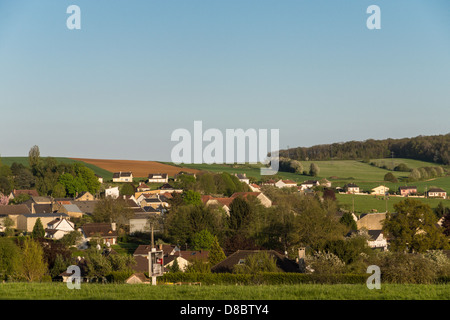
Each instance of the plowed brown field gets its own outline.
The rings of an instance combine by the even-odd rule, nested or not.
[[[71,159],[81,161],[91,164],[108,171],[113,172],[126,171],[130,171],[133,173],[133,177],[148,177],[149,174],[154,173],[167,173],[170,177],[181,171],[196,173],[200,171],[195,169],[183,168],[160,163],[159,162],[151,161],[125,160],[92,159],[76,158]]]

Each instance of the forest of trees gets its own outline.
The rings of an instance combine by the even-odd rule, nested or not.
[[[301,161],[338,160],[373,159],[391,157],[392,153],[397,158],[406,158],[432,162],[446,165],[450,165],[450,133],[445,135],[425,136],[419,136],[411,138],[376,140],[371,139],[363,141],[352,141],[341,143],[326,144],[309,147],[298,147],[280,151],[279,156]]]
[[[36,189],[41,196],[52,196],[56,198],[73,197],[78,193],[86,191],[95,194],[100,190],[101,184],[93,171],[80,162],[76,163],[70,163],[58,162],[55,158],[49,157],[40,157],[39,146],[34,146],[29,150],[28,166],[15,162],[10,166],[0,163],[0,192],[7,196],[13,189]],[[25,201],[28,199],[24,198],[17,201]]]

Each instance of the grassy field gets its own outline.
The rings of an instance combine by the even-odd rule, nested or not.
[[[370,195],[360,195],[340,194],[336,194],[336,197],[340,205],[341,206],[351,211],[354,202],[355,214],[367,213],[374,209],[378,212],[386,212],[386,203],[389,212],[394,212],[394,204],[406,199],[403,197],[398,197],[390,196],[387,200],[383,197],[377,197]],[[450,199],[438,199],[418,198],[418,200],[427,204],[433,209],[437,207],[440,202],[442,202],[444,206],[450,207]]]
[[[0,299],[43,300],[182,300],[446,300],[450,299],[450,285],[405,285],[383,284],[379,290],[370,290],[364,285],[321,285],[317,284],[248,286],[221,285],[211,286],[187,286],[161,285],[155,286],[145,285],[109,284],[90,284],[82,283],[79,290],[75,289],[71,290],[63,283],[2,283],[0,287]]]
[[[409,173],[386,170],[357,160],[331,160],[329,161],[301,161],[305,170],[309,170],[310,164],[314,162],[319,166],[320,170],[319,176],[313,179],[318,179],[327,178],[333,183],[333,187],[339,186],[343,186],[347,183],[352,182],[358,184],[363,190],[368,191],[377,186],[384,184],[392,189],[398,190],[398,186],[407,185],[403,182],[395,183],[384,182],[384,176],[387,172],[391,172],[399,179],[406,177]],[[227,172],[231,174],[238,173],[246,173],[248,177],[261,178],[259,165],[251,165],[247,164],[241,165],[215,164],[210,165],[204,164],[183,164],[183,166],[196,169],[214,172]],[[450,191],[450,176],[446,176],[426,181],[421,181],[407,184],[417,186],[420,193],[433,187],[439,187]],[[405,163],[409,168],[416,168],[428,166],[438,166],[435,164],[416,160],[406,159],[375,159],[370,162],[375,162],[380,165],[395,166],[401,163]],[[292,173],[282,172],[278,172],[278,175],[284,179],[290,179],[299,183],[312,178],[310,176]]]

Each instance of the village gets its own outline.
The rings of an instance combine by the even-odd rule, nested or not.
[[[165,173],[149,173],[146,181],[139,181],[137,185],[133,185],[134,178],[132,171],[114,172],[112,181],[106,181],[100,176],[96,176],[103,188],[101,193],[93,194],[87,191],[75,194],[75,197],[55,198],[51,196],[40,196],[36,190],[14,190],[6,197],[12,202],[25,194],[29,199],[19,204],[0,206],[0,231],[5,235],[7,230],[16,230],[16,235],[23,236],[32,235],[37,225],[42,225],[44,232],[42,241],[60,241],[77,231],[80,236],[69,246],[79,254],[73,263],[81,268],[84,281],[94,281],[83,255],[83,250],[95,248],[105,256],[117,254],[118,243],[127,237],[140,236],[140,244],[135,244],[129,271],[126,278],[121,280],[127,283],[151,283],[151,265],[149,261],[152,251],[160,252],[163,258],[159,260],[162,268],[159,275],[176,271],[182,272],[188,270],[197,261],[208,261],[211,250],[194,248],[186,242],[168,243],[154,237],[163,234],[164,224],[160,223],[172,211],[172,204],[186,195],[191,190],[181,187],[180,180],[196,181],[196,174],[182,171],[172,177]],[[438,188],[428,190],[427,194],[418,196],[415,186],[399,187],[397,193],[382,185],[366,193],[353,183],[342,186],[333,186],[327,179],[309,180],[299,183],[289,180],[268,180],[258,183],[251,183],[246,174],[233,174],[233,179],[238,180],[244,191],[233,192],[227,196],[214,194],[198,193],[200,205],[205,208],[213,208],[225,218],[230,218],[230,211],[234,210],[231,204],[238,198],[247,201],[252,201],[267,209],[276,207],[280,204],[266,193],[282,192],[318,199],[323,202],[328,189],[328,194],[350,194],[354,195],[395,196],[407,199],[416,197],[447,198],[446,190]],[[221,259],[210,266],[210,271],[216,273],[233,273],[237,266],[244,264],[251,254],[265,253],[274,259],[280,272],[307,272],[304,267],[307,249],[299,246],[295,253],[271,249],[256,249],[251,246],[236,246],[234,252],[228,251],[222,255]],[[365,234],[367,247],[375,251],[388,251],[390,247],[389,238],[383,230],[383,222],[386,218],[387,212],[368,212],[358,216],[351,212],[336,210],[334,214],[335,221],[342,221],[344,215],[350,216],[355,227],[349,229],[346,236],[351,237],[355,234]],[[125,222],[121,220],[119,229],[117,221],[92,222],[90,218],[105,199],[121,200],[128,214]],[[53,281],[67,281],[72,274],[64,271],[53,277]],[[123,185],[133,186],[133,192],[123,193]],[[436,223],[442,227],[444,216]]]

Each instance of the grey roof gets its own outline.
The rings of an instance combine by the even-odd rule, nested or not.
[[[69,212],[76,212],[83,213],[78,206],[74,204],[71,204],[69,205],[66,204],[62,206]]]
[[[99,201],[96,200],[92,201],[72,201],[72,203],[78,207],[81,211],[82,212],[86,214],[92,214],[94,211],[95,207],[98,202]]]
[[[52,209],[52,205],[50,204],[34,204],[34,212],[37,213],[50,213],[55,212]]]
[[[378,235],[382,234],[382,230],[368,230],[368,235],[369,235],[371,240],[375,240],[380,236]]]

